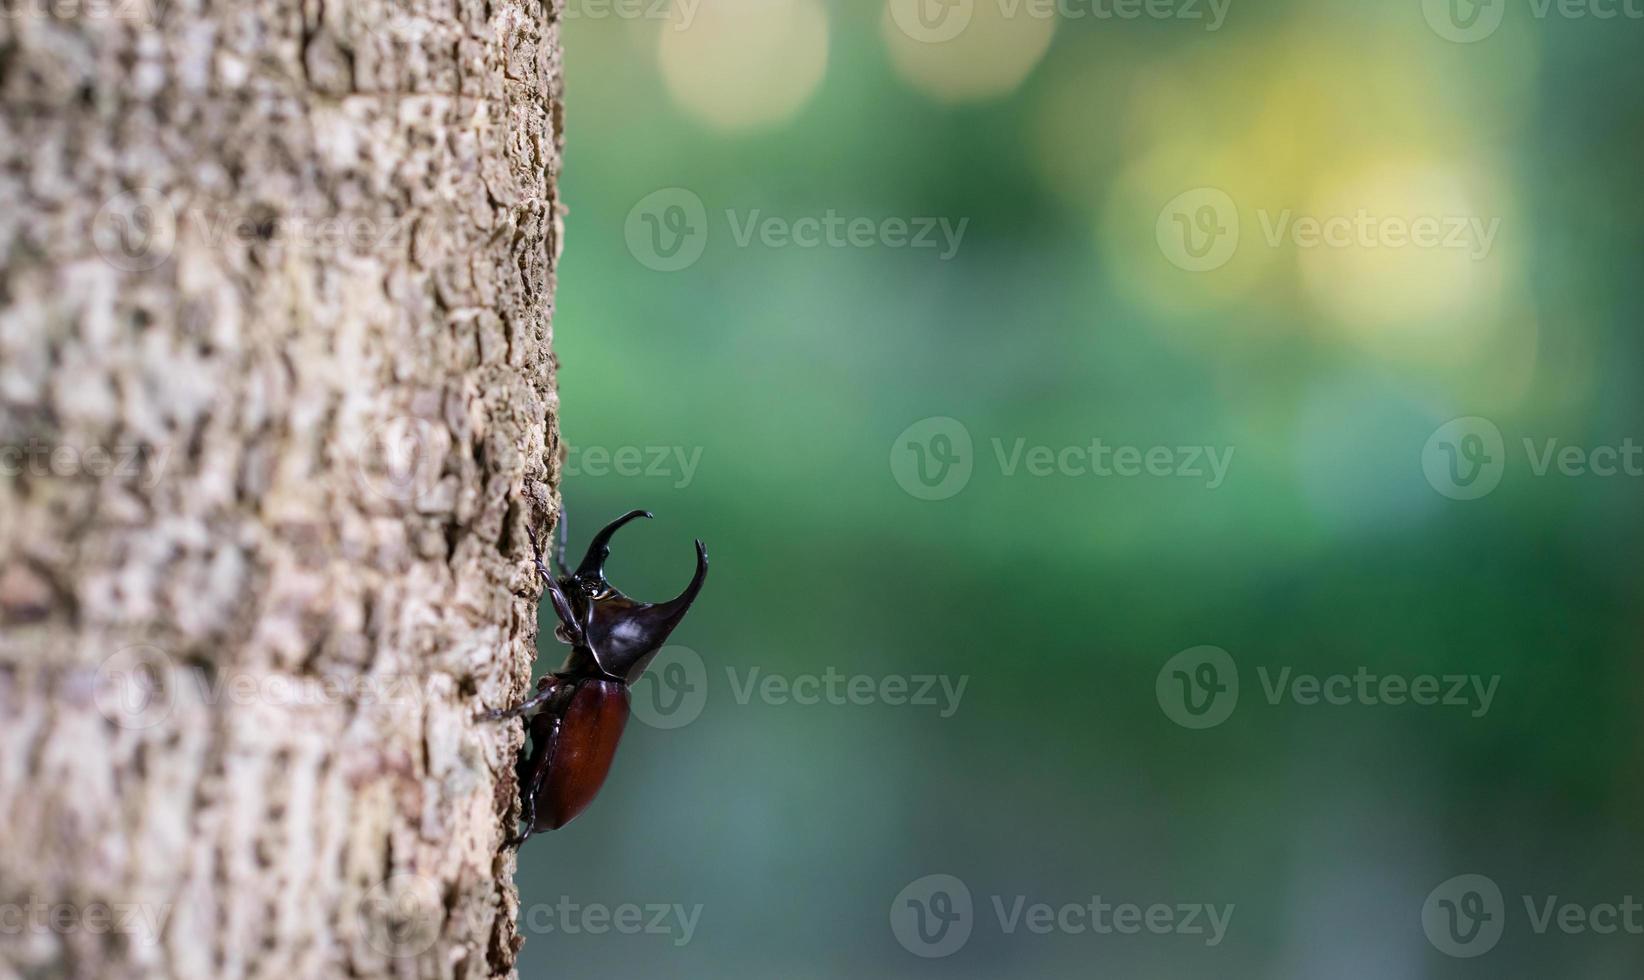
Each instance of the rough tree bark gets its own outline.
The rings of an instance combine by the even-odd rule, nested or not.
[[[0,977],[480,977],[512,974],[517,947],[512,855],[499,849],[517,805],[512,766],[520,726],[476,722],[476,711],[522,697],[535,644],[538,595],[526,529],[547,529],[557,508],[557,417],[550,332],[560,156],[561,64],[553,9],[527,0],[0,0],[0,722]]]

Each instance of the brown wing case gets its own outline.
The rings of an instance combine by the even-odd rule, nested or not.
[[[535,828],[537,832],[561,828],[588,806],[606,780],[629,714],[629,695],[625,684],[606,680],[589,680],[580,684],[565,712],[548,766],[546,791],[539,801]]]

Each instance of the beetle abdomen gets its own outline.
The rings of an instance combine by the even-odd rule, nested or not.
[[[545,791],[538,803],[535,831],[558,829],[576,817],[595,797],[607,777],[629,714],[629,695],[625,684],[607,680],[588,680],[580,683],[565,710],[549,762]]]

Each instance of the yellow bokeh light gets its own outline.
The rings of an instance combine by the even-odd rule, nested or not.
[[[1166,144],[1133,162],[1113,182],[1102,212],[1100,230],[1105,271],[1115,287],[1139,303],[1173,316],[1226,308],[1261,282],[1274,258],[1272,250],[1260,247],[1259,233],[1252,226],[1252,205],[1264,195],[1261,162],[1244,156],[1237,147],[1195,141]]]
[[[1537,361],[1537,315],[1520,282],[1531,235],[1495,160],[1478,150],[1482,138],[1527,110],[1514,85],[1480,128],[1465,108],[1488,102],[1503,64],[1489,62],[1482,78],[1415,56],[1397,24],[1378,31],[1368,23],[1353,42],[1320,41],[1318,32],[1287,32],[1259,45],[1192,45],[1134,67],[1132,81],[1115,83],[1120,99],[1097,91],[1085,105],[1077,92],[1103,83],[1102,71],[1052,73],[1033,136],[1046,182],[1077,201],[1081,171],[1093,172],[1108,190],[1100,205],[1101,263],[1114,284],[1133,301],[1165,316],[1153,322],[1169,336],[1208,350],[1260,333],[1304,331],[1405,367],[1461,380],[1480,362],[1498,367],[1487,386],[1492,397],[1519,398]],[[1117,177],[1103,180],[1115,162],[1087,146],[1079,130],[1103,124],[1117,150]]]
[[[983,0],[887,0],[880,27],[894,68],[914,87],[942,101],[956,103],[990,99],[1014,91],[1045,54],[1056,29],[1055,9],[1027,3],[1012,5]]]
[[[826,70],[828,51],[828,17],[819,0],[703,0],[690,20],[662,24],[658,55],[661,72],[670,94],[689,112],[719,129],[738,130],[783,122],[795,115],[820,85]]]
[[[1505,257],[1513,234],[1504,231],[1507,218],[1483,175],[1420,160],[1385,159],[1342,175],[1320,175],[1311,202],[1295,214],[1270,216],[1268,233],[1282,234],[1285,245],[1296,249],[1299,268],[1314,304],[1352,341],[1391,358],[1450,364],[1472,356],[1501,323]]]

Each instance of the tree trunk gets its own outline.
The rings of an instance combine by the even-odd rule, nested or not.
[[[0,0],[0,720],[0,977],[485,977],[511,974],[517,948],[512,854],[500,848],[517,810],[513,766],[520,726],[476,721],[476,712],[523,697],[535,648],[537,596],[528,531],[548,529],[557,507],[557,413],[550,342],[562,109],[557,24],[543,3],[505,0]]]

